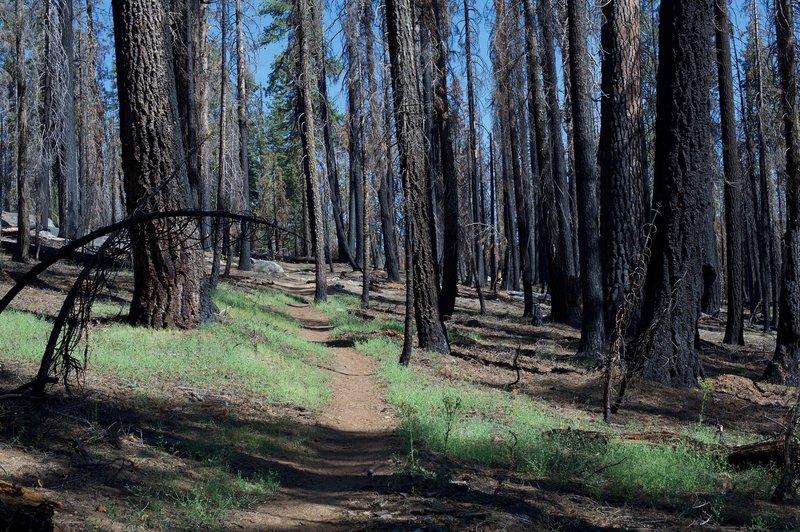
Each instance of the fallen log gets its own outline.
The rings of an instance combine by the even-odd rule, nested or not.
[[[44,531],[50,531],[54,530],[53,519],[54,510],[59,504],[49,500],[39,493],[31,489],[20,487],[4,481],[0,481],[0,530],[19,530],[39,532]]]
[[[781,467],[784,462],[784,442],[781,438],[780,440],[773,440],[734,447],[730,451],[728,455],[728,462],[735,467],[742,468],[760,466],[775,465]],[[800,445],[792,444],[791,449],[792,461],[796,469],[800,467]]]

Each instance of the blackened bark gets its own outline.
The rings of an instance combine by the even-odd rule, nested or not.
[[[199,12],[199,3],[194,0],[174,0],[172,4],[171,29],[174,66],[178,107],[189,184],[189,196],[186,204],[200,209],[199,194],[200,181],[199,176],[200,166],[197,124],[197,111],[195,87],[196,80],[195,61],[194,25]]]
[[[767,167],[767,153],[766,138],[763,121],[764,106],[763,95],[763,70],[761,58],[761,46],[759,12],[756,2],[752,2],[753,7],[751,23],[751,40],[755,43],[753,73],[755,77],[756,93],[756,104],[757,112],[755,117],[758,148],[759,176],[759,185],[761,233],[759,237],[762,273],[762,291],[763,301],[762,310],[764,319],[762,331],[767,332],[771,329],[774,318],[770,305],[776,297],[774,283],[777,268],[773,238],[774,230],[770,197],[769,174]]]
[[[60,3],[59,15],[61,24],[61,44],[65,58],[63,86],[62,90],[66,93],[63,99],[62,120],[62,139],[60,149],[61,165],[57,166],[57,181],[59,185],[59,236],[72,240],[82,235],[81,225],[82,215],[80,208],[80,201],[78,177],[78,158],[74,90],[75,68],[73,17],[73,8],[72,1],[65,1]]]
[[[573,322],[578,315],[579,285],[575,281],[578,275],[578,269],[572,252],[573,246],[573,237],[564,145],[562,140],[563,124],[558,91],[558,76],[556,68],[554,18],[551,0],[539,0],[539,20],[541,28],[543,49],[544,87],[547,102],[550,131],[552,180],[543,178],[542,184],[543,192],[542,197],[547,239],[549,286],[551,297],[551,319],[558,322]]]
[[[419,74],[418,55],[413,17],[413,9],[410,0],[386,0],[388,40],[392,72],[395,120],[403,181],[408,194],[405,200],[410,206],[410,222],[412,238],[412,260],[415,309],[417,332],[421,348],[442,353],[449,353],[449,344],[439,312],[437,281],[434,266],[434,259],[429,230],[431,226],[429,196],[426,189],[424,150],[423,107],[418,87]]]
[[[346,40],[348,63],[348,111],[349,115],[348,138],[350,181],[350,247],[356,251],[355,259],[359,268],[363,268],[365,252],[363,246],[364,232],[364,221],[363,217],[364,203],[363,176],[365,171],[362,146],[363,140],[363,74],[359,50],[360,36],[360,13],[353,2],[348,9],[348,27],[346,33]]]
[[[395,208],[395,175],[392,137],[391,133],[392,127],[391,91],[388,66],[384,78],[384,91],[383,120],[384,140],[383,145],[385,168],[378,192],[385,259],[385,267],[388,281],[400,282],[400,265],[398,249],[397,223]],[[384,46],[385,54],[384,61],[385,65],[389,65],[388,46]],[[385,27],[385,16],[381,21]]]
[[[327,280],[325,276],[325,264],[323,214],[320,190],[321,186],[317,171],[316,142],[312,88],[316,85],[311,65],[309,8],[306,0],[296,0],[294,8],[297,37],[299,46],[298,57],[298,84],[299,88],[298,101],[300,121],[299,126],[303,155],[303,167],[306,185],[307,206],[311,231],[312,252],[315,259],[315,303],[327,300]]]
[[[422,100],[424,108],[425,147],[427,156],[426,167],[427,190],[430,198],[429,203],[431,225],[429,229],[435,263],[435,274],[438,282],[440,274],[440,262],[441,257],[443,225],[441,221],[441,201],[442,181],[441,156],[439,146],[439,125],[436,117],[434,99],[434,85],[433,60],[430,31],[424,24],[419,27],[420,55],[422,74]]]
[[[798,110],[798,99],[796,60],[796,39],[794,31],[793,6],[791,0],[775,0],[775,19],[778,48],[778,63],[780,74],[781,95],[783,103],[784,133],[786,145],[786,213],[787,217],[786,230],[783,241],[784,275],[780,296],[779,324],[774,358],[765,371],[764,378],[772,382],[797,386],[800,382],[800,160],[800,114]]]
[[[678,387],[694,386],[703,373],[699,352],[698,322],[703,284],[701,267],[704,214],[710,200],[708,192],[708,172],[712,165],[710,103],[712,60],[710,39],[713,29],[713,0],[676,0],[660,4],[658,85],[653,205],[659,211],[645,286],[645,298],[638,341],[646,357],[644,377]]]
[[[640,55],[640,0],[614,0],[603,4],[604,22],[601,31],[602,69],[601,94],[601,123],[599,153],[601,193],[601,254],[604,288],[604,319],[607,333],[613,327],[617,311],[625,296],[628,281],[636,266],[640,247],[640,237],[644,221],[645,189],[642,93]],[[631,330],[636,330],[639,309],[634,309],[634,315],[629,317]]]
[[[744,345],[743,328],[744,290],[743,225],[745,183],[740,161],[735,116],[730,40],[731,34],[727,0],[714,0],[718,76],[719,80],[720,118],[722,129],[722,139],[724,174],[724,189],[727,273],[727,304],[728,308],[725,335],[722,343]]]
[[[703,262],[702,266],[703,278],[703,294],[701,298],[701,312],[713,316],[718,316],[721,304],[721,281],[719,273],[719,262],[717,248],[717,240],[715,232],[715,207],[710,201],[705,210],[703,233]],[[714,188],[713,184],[709,183],[708,196],[712,196]]]
[[[470,12],[471,8],[469,0],[463,0],[464,18],[465,58],[467,82],[468,126],[467,166],[469,180],[472,185],[471,208],[473,228],[471,232],[476,275],[475,284],[478,291],[484,285],[486,278],[486,271],[483,247],[481,243],[482,203],[482,187],[477,138],[477,121],[474,88],[474,77],[472,59],[472,30],[470,20]]]
[[[449,17],[447,11],[447,3],[443,0],[432,0],[429,5],[430,10],[429,19],[432,51],[435,65],[434,82],[434,101],[435,117],[438,127],[438,138],[429,140],[438,143],[441,160],[443,191],[443,215],[442,222],[443,230],[442,253],[441,289],[439,302],[441,315],[445,317],[452,316],[457,295],[459,253],[459,239],[458,186],[455,167],[456,163],[453,142],[452,119],[449,103],[448,80],[448,59],[449,51],[447,43]]]
[[[540,67],[540,59],[534,9],[532,0],[524,0],[525,37],[526,47],[526,63],[528,98],[528,109],[530,136],[530,154],[534,196],[539,197],[542,183],[546,180],[551,182],[553,178],[550,152],[551,146],[547,128],[546,105],[544,98],[542,74]],[[532,299],[531,316],[534,325],[541,325],[541,312],[538,302]],[[531,219],[529,225],[531,231],[530,240],[535,241],[536,230],[533,217],[536,215],[531,211]],[[536,268],[536,263],[529,265],[532,273]]]
[[[244,212],[250,212],[250,190],[248,144],[247,90],[246,89],[246,57],[244,45],[244,38],[243,17],[241,0],[236,0],[236,30],[237,52],[237,113],[239,133],[239,164],[242,175],[242,195]],[[238,270],[248,271],[252,269],[251,250],[251,236],[249,227],[246,222],[242,222],[239,246],[239,257]]]
[[[14,32],[15,50],[16,103],[17,117],[16,146],[17,149],[16,164],[17,194],[17,244],[13,257],[16,262],[28,262],[30,255],[30,227],[28,202],[30,193],[29,188],[29,169],[27,165],[28,107],[26,99],[25,44],[25,29],[24,0],[15,0],[15,28]]]
[[[115,41],[123,172],[129,213],[136,211],[149,212],[184,208],[188,183],[178,122],[177,99],[167,16],[164,4],[145,0],[112,0]],[[133,235],[134,290],[129,317],[133,323],[156,328],[197,326],[210,305],[203,280],[203,261],[198,238],[190,238],[175,229],[168,220],[150,222]]]
[[[490,257],[490,262],[491,288],[496,294],[498,279],[498,271],[497,235],[499,231],[497,213],[497,203],[495,162],[493,134],[489,133],[489,160],[490,182],[490,196],[489,200],[490,210],[489,222],[491,226]]]
[[[581,336],[579,352],[598,358],[604,353],[605,333],[603,314],[603,299],[599,236],[599,218],[600,212],[599,199],[599,186],[595,163],[594,127],[592,113],[590,67],[587,46],[588,37],[586,0],[568,0],[571,88],[573,125],[573,139],[575,159],[575,175],[577,191],[578,228],[581,282],[583,305]]]

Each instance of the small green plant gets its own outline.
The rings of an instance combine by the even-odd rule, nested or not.
[[[703,424],[704,418],[705,409],[707,402],[709,396],[714,392],[715,388],[715,383],[709,379],[699,378],[698,383],[702,393],[698,424]]]
[[[442,452],[447,453],[449,439],[457,418],[462,409],[462,401],[460,396],[448,390],[443,393],[442,400],[445,416],[444,447]]]
[[[416,461],[414,445],[414,417],[418,412],[417,408],[408,403],[402,402],[397,405],[398,412],[403,419],[403,424],[408,435],[409,449],[409,459],[412,467],[416,466]]]

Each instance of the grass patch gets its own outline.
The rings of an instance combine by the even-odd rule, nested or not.
[[[309,408],[317,408],[329,399],[328,374],[306,362],[318,363],[328,355],[323,346],[301,339],[298,334],[299,328],[282,309],[291,298],[276,291],[245,292],[222,284],[213,293],[214,300],[221,310],[220,322],[202,325],[199,330],[155,330],[131,327],[122,323],[114,323],[93,329],[89,338],[89,370],[111,371],[120,378],[146,388],[156,382],[174,381],[182,385],[210,388],[233,386],[272,401],[290,402]],[[49,321],[30,313],[6,311],[0,323],[0,359],[39,361],[52,325]],[[100,301],[98,310],[103,314],[117,315],[121,311],[118,305]]]
[[[324,312],[329,316],[332,328],[331,335],[337,338],[346,338],[356,340],[364,340],[382,331],[391,330],[402,334],[404,330],[404,323],[398,320],[368,320],[354,315],[350,312],[359,306],[360,301],[357,297],[346,295],[337,295],[324,302],[314,304],[318,309]]]
[[[470,383],[440,380],[425,369],[397,365],[401,345],[397,340],[383,337],[365,337],[361,333],[367,328],[372,331],[384,329],[384,325],[378,320],[366,322],[352,316],[353,302],[337,296],[324,308],[343,336],[354,330],[355,349],[378,360],[377,375],[387,388],[387,400],[396,406],[403,420],[402,429],[409,441],[457,459],[484,465],[503,467],[532,478],[543,478],[558,482],[579,482],[595,497],[641,498],[668,503],[698,493],[722,495],[733,489],[750,497],[765,498],[771,493],[775,479],[771,471],[760,469],[737,471],[728,466],[722,457],[685,446],[638,444],[624,441],[598,420],[578,413],[564,413],[532,398]],[[699,425],[685,431],[686,438],[709,443],[719,441],[715,430]],[[456,413],[449,405],[458,404]]]
[[[225,515],[228,511],[261,503],[279,490],[279,483],[274,474],[257,475],[246,478],[239,473],[235,474],[217,469],[211,469],[198,472],[205,477],[197,481],[189,482],[174,474],[163,475],[155,484],[129,486],[129,491],[145,509],[139,512],[138,521],[147,528],[164,530],[176,528],[186,530],[194,530],[223,529]]]

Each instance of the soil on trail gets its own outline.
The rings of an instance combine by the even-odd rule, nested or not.
[[[306,298],[313,299],[313,286],[275,283],[273,287],[298,298],[300,303],[288,306],[289,314],[302,325],[301,336],[308,340],[326,345],[333,355],[327,362],[331,377],[332,397],[319,414],[307,437],[314,442],[315,455],[299,454],[288,459],[278,461],[292,471],[291,476],[282,476],[280,495],[263,506],[241,511],[233,521],[240,527],[256,529],[287,530],[300,528],[351,529],[355,523],[349,520],[356,514],[347,508],[348,502],[385,487],[393,471],[391,460],[399,451],[401,442],[395,434],[396,419],[383,400],[383,392],[375,381],[373,360],[356,352],[348,343],[332,339],[328,318],[320,311],[309,305]]]

